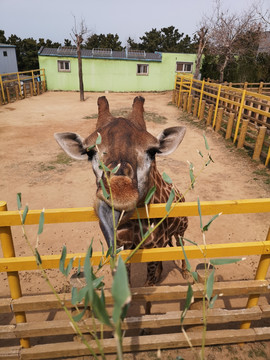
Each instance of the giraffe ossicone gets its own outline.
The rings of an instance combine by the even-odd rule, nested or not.
[[[55,139],[67,154],[74,159],[91,161],[97,187],[95,209],[99,219],[100,226],[109,247],[113,244],[114,234],[114,221],[112,213],[112,200],[110,196],[105,196],[109,191],[109,186],[101,164],[110,169],[110,185],[113,201],[115,220],[117,224],[122,212],[124,212],[117,229],[117,246],[132,249],[141,242],[141,232],[146,233],[149,224],[147,219],[141,220],[142,230],[138,220],[130,219],[137,207],[144,206],[144,200],[150,189],[155,186],[156,190],[149,203],[167,203],[173,186],[164,181],[156,166],[155,157],[168,155],[174,151],[183,140],[186,130],[183,126],[166,128],[156,138],[147,131],[144,116],[144,97],[135,97],[130,115],[126,118],[112,116],[109,109],[109,104],[105,96],[98,98],[98,117],[95,131],[84,139],[79,134],[67,132],[55,134]],[[188,224],[188,220],[185,216],[175,218],[167,218],[145,241],[141,247],[146,248],[164,247],[172,243],[173,236],[178,240],[179,236],[183,236]],[[147,285],[153,285],[160,280],[162,269],[162,262],[150,262],[147,267]],[[174,199],[181,202],[185,201],[183,195],[177,190]],[[151,224],[156,225],[160,219],[152,219]],[[100,144],[96,144],[98,138],[101,139]],[[185,270],[183,261],[183,275]]]

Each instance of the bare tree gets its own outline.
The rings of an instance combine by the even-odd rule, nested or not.
[[[72,32],[71,36],[76,46],[76,48],[78,59],[78,67],[79,79],[80,97],[80,101],[84,101],[84,90],[83,77],[82,64],[81,51],[81,47],[85,39],[85,37],[89,32],[85,24],[85,21],[82,19],[78,27],[77,26],[76,19],[74,16],[74,27],[72,28]]]
[[[208,29],[206,25],[202,25],[202,26],[197,32],[198,40],[199,40],[197,52],[197,56],[195,62],[196,67],[195,68],[194,78],[197,79],[199,79],[200,70],[203,53],[208,40]]]
[[[233,57],[241,55],[250,49],[251,43],[254,50],[258,45],[260,36],[262,29],[262,24],[260,22],[253,6],[241,13],[231,13],[228,9],[223,11],[220,0],[215,0],[215,7],[212,15],[204,20],[206,29],[208,29],[207,36],[207,49],[209,53],[217,57],[218,59],[220,77],[219,79],[222,83],[224,79],[224,71],[228,63]]]
[[[265,26],[266,29],[267,27],[269,31],[270,21],[270,9],[266,7],[266,9],[265,10],[264,2],[265,1],[261,0],[255,5],[254,4],[254,8],[260,18]]]

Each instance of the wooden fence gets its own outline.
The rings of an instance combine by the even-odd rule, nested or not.
[[[251,91],[270,96],[270,83],[261,82],[257,83],[253,83],[245,82],[241,83],[223,82],[222,85],[239,88]],[[214,81],[208,78],[207,81],[208,82],[215,83],[219,83],[216,81]]]
[[[0,74],[0,106],[17,100],[25,98],[29,96],[38,95],[46,91],[45,69],[38,69],[37,70],[33,70],[14,73],[4,74]]]
[[[263,160],[266,166],[269,164],[270,156],[270,97],[262,94],[255,93],[246,89],[237,88],[227,85],[217,84],[204,80],[202,81],[196,80],[189,76],[178,74],[175,80],[175,85],[172,102],[197,118],[201,121],[205,121],[207,126],[212,126],[215,130],[223,133],[226,139],[233,139],[233,142],[237,144],[237,148],[247,148],[254,160]]]
[[[23,296],[20,284],[19,271],[33,271],[38,270],[35,257],[16,257],[12,237],[11,226],[19,226],[21,222],[18,211],[7,211],[6,202],[0,202],[0,233],[3,256],[0,260],[0,272],[7,273],[11,298],[0,298],[0,313],[14,315],[16,324],[0,324],[0,341],[17,341],[10,346],[0,347],[0,359],[32,359],[46,359],[88,355],[88,351],[84,344],[74,340],[74,329],[68,320],[55,318],[50,321],[27,321],[27,314],[43,312],[60,311],[62,303],[71,309],[71,293],[59,294],[60,302],[52,295],[44,294]],[[247,298],[247,305],[240,309],[231,308],[227,309],[216,307],[208,311],[208,329],[206,337],[206,345],[266,340],[270,339],[270,327],[261,327],[260,320],[270,318],[270,305],[257,305],[260,295],[269,296],[269,281],[265,280],[270,263],[270,230],[265,241],[210,245],[206,245],[207,258],[260,255],[255,280],[216,282],[214,286],[214,294],[220,294],[225,305],[231,297],[239,296]],[[128,316],[123,323],[123,328],[127,331],[123,341],[123,351],[128,352],[132,351],[187,347],[188,346],[185,336],[180,330],[180,310],[185,301],[187,286],[178,285],[174,286],[160,286],[132,289],[132,304],[145,304],[150,301],[152,305],[164,303],[162,314]],[[265,199],[201,202],[201,215],[225,214],[270,213],[270,199]],[[75,208],[71,209],[45,210],[45,224],[93,221],[98,220],[92,208]],[[181,247],[140,250],[129,261],[136,262],[163,261],[185,259]],[[202,334],[198,327],[202,322],[202,311],[190,309],[187,313],[184,324],[187,330],[196,326],[193,331],[188,332],[189,339],[194,346],[200,346]],[[170,216],[198,216],[197,203],[186,203],[177,204]],[[43,269],[55,269],[59,267],[60,254],[41,256]],[[116,353],[116,347],[109,330],[104,326],[104,337],[102,341],[105,353]],[[166,214],[165,203],[149,206],[149,217],[160,218]],[[198,246],[184,246],[188,259],[202,259],[204,256]],[[39,224],[40,210],[28,211],[25,225]],[[83,333],[88,333],[93,327],[92,318],[80,322],[80,328]],[[197,302],[202,298],[203,284],[197,283],[193,285],[194,296]],[[68,254],[66,262],[75,256],[74,267],[78,266],[78,259],[85,260],[85,254]],[[99,264],[103,253],[93,253],[92,261],[94,266]],[[154,331],[152,335],[138,336],[141,328],[148,328]],[[111,305],[113,300],[110,291],[105,291],[106,304]],[[171,304],[176,304],[177,311],[167,311]],[[140,209],[140,218],[146,217],[145,209]],[[124,260],[131,251],[121,251]],[[36,338],[42,338],[42,343],[37,342],[30,346]],[[96,345],[91,339],[90,343],[97,352]],[[96,320],[96,328],[100,330],[101,326]],[[252,321],[256,321],[255,326],[250,327]],[[233,323],[234,329],[230,328],[229,323]]]

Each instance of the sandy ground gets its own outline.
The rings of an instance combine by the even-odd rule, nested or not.
[[[100,94],[94,93],[86,93],[86,102],[80,103],[78,93],[48,92],[40,96],[30,98],[0,107],[0,157],[1,161],[0,200],[7,201],[9,210],[17,210],[16,194],[21,191],[24,205],[28,204],[30,209],[78,207],[93,206],[95,192],[95,180],[89,162],[68,161],[54,139],[53,132],[74,131],[85,137],[93,130],[96,122],[93,115],[97,114],[97,99]],[[263,166],[250,160],[242,151],[238,151],[211,129],[207,129],[206,134],[214,161],[200,175],[193,190],[186,193],[186,201],[196,201],[199,195],[201,201],[263,198],[270,197],[269,171],[265,171]],[[182,193],[188,188],[190,181],[188,160],[194,164],[196,175],[202,167],[202,159],[199,155],[197,149],[207,155],[202,130],[188,121],[187,116],[170,103],[172,93],[145,93],[145,111],[165,116],[167,120],[164,124],[151,121],[147,123],[148,131],[157,136],[164,127],[183,125],[187,127],[186,136],[179,148],[171,156],[157,159],[159,171],[168,173]],[[100,242],[103,238],[97,223],[47,225],[39,241],[39,251],[41,255],[59,253],[63,245],[67,246],[68,252],[85,252],[92,238],[94,238],[94,250],[100,250]],[[212,224],[206,239],[208,243],[227,243],[265,240],[269,226],[270,214],[223,215]],[[258,259],[254,257],[250,257],[236,265],[219,266],[217,272],[219,280],[242,279],[253,279]],[[33,294],[49,291],[37,272],[21,274],[23,294]],[[136,94],[128,93],[120,94],[108,93],[107,97],[112,111],[130,107]],[[161,284],[185,283],[180,274],[178,266],[171,262],[165,265]],[[21,228],[15,227],[13,233],[17,256],[27,256],[32,254],[22,238]],[[185,235],[190,240],[202,243],[198,217],[192,217],[189,222],[189,227]],[[132,286],[142,286],[145,280],[145,265],[134,265],[132,269]],[[47,272],[58,291],[65,291],[69,286],[55,269]],[[7,296],[9,292],[5,275],[1,274],[1,296]],[[35,246],[37,227],[33,226],[27,229],[30,242]],[[194,269],[198,262],[192,261]],[[205,224],[209,218],[204,217]],[[109,272],[105,268],[104,275]],[[267,353],[270,359],[269,348]]]

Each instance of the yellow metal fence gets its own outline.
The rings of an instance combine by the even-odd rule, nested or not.
[[[18,211],[8,211],[7,206],[5,202],[0,202],[0,234],[3,256],[0,260],[0,272],[7,272],[11,296],[11,300],[15,301],[22,297],[19,275],[19,271],[31,271],[39,269],[34,256],[23,257],[23,256],[16,257],[14,247],[11,230],[11,226],[21,226],[20,216]],[[267,237],[264,241],[245,242],[226,244],[217,244],[207,245],[205,249],[207,258],[230,257],[238,256],[261,255],[257,269],[255,280],[260,281],[265,280],[270,263],[270,230]],[[227,201],[201,202],[201,215],[214,215],[221,212],[225,214],[266,213],[270,213],[270,198],[265,199],[233,200]],[[45,210],[45,224],[97,221],[93,208],[84,208],[58,209]],[[129,262],[143,262],[177,260],[184,259],[184,254],[180,246],[171,248],[149,249],[139,250],[132,258]],[[199,216],[197,203],[187,203],[178,204],[170,215],[171,217],[180,216]],[[41,256],[43,269],[51,269],[59,267],[60,254],[58,255],[49,255]],[[166,215],[165,204],[159,204],[149,206],[149,214],[150,218],[159,218]],[[197,246],[190,245],[185,247],[186,256],[190,259],[201,259],[205,256]],[[38,224],[41,210],[29,210],[25,225]],[[66,266],[70,259],[75,257],[74,266],[78,266],[78,259],[84,260],[85,254],[79,253],[77,254],[68,254],[66,260]],[[25,312],[21,311],[14,312],[17,325],[26,322]],[[250,296],[247,304],[247,308],[258,305],[259,294],[254,294]],[[102,256],[102,252],[94,252],[92,258],[93,265],[98,265]],[[30,345],[28,338],[21,338],[21,347],[27,349]],[[121,254],[124,260],[128,257],[131,251],[122,251]],[[145,219],[146,215],[145,209],[139,209],[140,217]],[[242,329],[248,329],[251,323],[248,321],[242,324]],[[0,304],[3,309],[5,309],[6,304]]]
[[[175,79],[175,84],[172,102],[194,116],[199,118],[200,121],[205,121],[207,126],[211,126],[217,131],[224,133],[226,139],[232,138],[234,143],[236,143],[238,148],[246,147],[250,152],[254,160],[263,160],[267,166],[270,159],[270,96],[265,95],[253,92],[246,88],[237,88],[233,86],[220,84],[216,84],[210,81],[200,81],[184,75],[178,74]]]
[[[46,91],[45,69],[37,69],[35,70],[23,71],[21,72],[4,74],[0,74],[0,105],[2,105],[21,99],[25,98],[29,96],[38,95]]]

